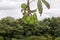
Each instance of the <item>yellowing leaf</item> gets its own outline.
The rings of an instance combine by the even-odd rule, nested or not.
[[[49,4],[46,0],[42,0],[42,1],[46,6],[49,10],[50,6]]]
[[[37,7],[38,5],[38,10],[40,14],[41,15],[43,11],[41,0],[38,0]]]

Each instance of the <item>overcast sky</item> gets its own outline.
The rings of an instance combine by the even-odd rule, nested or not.
[[[22,3],[26,3],[27,0],[0,0],[0,18],[7,17],[5,16],[10,16],[16,18],[21,18],[22,16],[22,14],[20,10],[21,10],[21,6],[20,8],[21,4]],[[56,17],[60,16],[60,0],[46,0],[50,3],[51,7],[52,8],[48,9],[46,8],[44,4],[43,5],[44,10],[42,15],[43,16],[39,17],[40,16],[38,12],[37,13],[39,21],[41,19],[42,19],[54,16],[55,17]],[[36,4],[37,1],[35,1],[30,4],[31,9],[36,9],[37,7],[36,6],[37,2]]]

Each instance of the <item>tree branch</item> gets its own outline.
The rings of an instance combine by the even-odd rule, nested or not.
[[[29,0],[27,0],[27,5],[28,15],[32,14],[31,13],[29,3],[30,5]]]

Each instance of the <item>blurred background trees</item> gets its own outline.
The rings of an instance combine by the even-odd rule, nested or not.
[[[36,40],[34,39],[39,40],[54,40],[58,37],[60,37],[60,18],[59,17],[55,18],[54,17],[42,20],[43,21],[38,21],[37,24],[25,24],[23,20],[23,18],[19,19],[15,19],[11,17],[7,17],[0,20],[0,37],[1,35],[0,39],[3,40],[14,40],[12,39],[16,40],[14,39],[19,40]]]

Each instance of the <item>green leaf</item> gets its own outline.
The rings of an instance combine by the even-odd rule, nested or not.
[[[38,22],[37,18],[36,20],[35,18],[34,23],[37,24]]]
[[[26,16],[25,14],[23,18],[22,18],[24,23],[27,24],[29,23],[26,21]]]
[[[26,19],[25,19],[28,23],[31,19],[30,16],[26,16]]]
[[[46,0],[42,0],[42,1],[46,6],[49,10],[50,9],[50,5]]]
[[[28,23],[31,25],[35,24],[34,23],[34,20],[32,20]]]
[[[40,14],[41,15],[43,11],[41,0],[38,0],[37,7],[38,5],[38,10]]]
[[[37,19],[37,16],[35,12],[33,15],[33,19]]]

